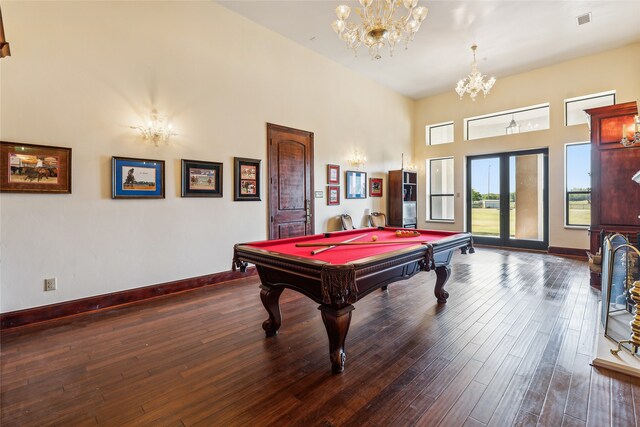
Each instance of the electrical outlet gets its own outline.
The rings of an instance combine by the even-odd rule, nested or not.
[[[57,289],[57,282],[56,278],[50,278],[44,280],[44,290],[47,291],[52,291]]]

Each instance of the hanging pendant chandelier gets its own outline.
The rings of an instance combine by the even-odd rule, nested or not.
[[[486,96],[496,81],[496,80],[493,76],[485,82],[484,80],[486,76],[482,75],[477,69],[477,65],[475,53],[478,45],[474,45],[470,48],[473,52],[473,59],[471,73],[466,78],[459,80],[455,89],[461,100],[466,92],[474,102],[478,93],[481,92]]]
[[[512,118],[509,124],[506,128],[506,134],[509,135],[520,133],[520,127],[514,118],[514,114],[512,114]]]
[[[414,37],[428,13],[428,8],[421,6],[417,8],[418,0],[359,0],[363,9],[355,9],[363,22],[359,25],[353,22],[346,22],[352,9],[348,6],[342,4],[336,8],[337,20],[332,23],[332,27],[339,37],[357,54],[357,50],[361,44],[367,46],[372,59],[381,59],[380,51],[386,44],[392,57],[397,42],[404,42],[406,50],[408,44]],[[396,12],[400,10],[400,4],[403,4],[407,12],[406,16],[395,16]]]

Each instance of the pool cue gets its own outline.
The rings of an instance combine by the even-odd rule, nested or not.
[[[328,247],[321,249],[311,251],[311,255],[315,255],[333,248],[340,244],[349,243],[362,237],[366,236],[369,233],[365,233],[365,234],[346,240],[342,242],[336,242],[332,244],[312,245],[310,246],[328,246]],[[302,247],[302,244],[298,244],[295,246],[299,247]]]
[[[299,247],[303,247],[326,246],[333,247],[337,246],[360,245],[373,245],[396,244],[425,244],[431,242],[422,240],[420,241],[412,241],[386,241],[356,242],[346,242],[324,243],[299,243],[294,246]]]

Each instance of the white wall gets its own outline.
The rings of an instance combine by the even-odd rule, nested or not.
[[[386,197],[346,201],[342,190],[340,206],[326,207],[326,163],[340,164],[342,189],[348,159],[357,148],[369,159],[365,169],[371,177],[386,177],[386,170],[400,168],[400,152],[411,153],[414,102],[357,75],[324,58],[210,2],[2,2],[5,29],[13,55],[0,61],[0,139],[7,141],[73,147],[73,193],[69,195],[0,194],[1,232],[0,311],[6,312],[229,270],[234,243],[267,238],[267,196],[263,190],[262,202],[233,202],[233,157],[261,158],[266,169],[266,122],[274,123],[315,132],[315,190],[323,190],[325,198],[315,200],[315,226],[317,232],[339,227],[333,218],[347,211],[358,223],[367,209],[385,211]],[[166,200],[112,200],[110,184],[112,155],[166,160]],[[180,198],[180,162],[182,158],[224,162],[224,197],[220,199]],[[140,140],[129,126],[146,123],[152,108],[169,117],[179,135],[159,149]],[[43,278],[58,277],[58,291],[43,292]]]
[[[507,77],[497,76],[497,83],[485,99],[481,94],[474,103],[466,96],[462,101],[452,88],[448,92],[419,100],[416,105],[414,128],[415,156],[420,159],[454,156],[454,191],[460,196],[455,198],[455,223],[437,223],[425,221],[426,215],[425,202],[419,202],[418,223],[419,228],[438,228],[446,230],[465,230],[464,192],[466,156],[549,147],[549,246],[570,248],[589,248],[587,229],[564,228],[564,147],[566,143],[589,141],[590,136],[587,124],[564,127],[564,99],[616,89],[616,103],[622,103],[640,99],[640,42],[619,48]],[[463,119],[547,102],[550,102],[550,129],[541,131],[467,141],[463,141]],[[425,146],[425,126],[453,120],[455,141],[449,144]],[[424,198],[426,193],[425,176],[425,161],[419,161],[419,197]]]

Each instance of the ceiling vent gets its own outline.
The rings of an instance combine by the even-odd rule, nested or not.
[[[580,26],[591,22],[591,12],[587,13],[577,17],[577,22],[578,26]]]

